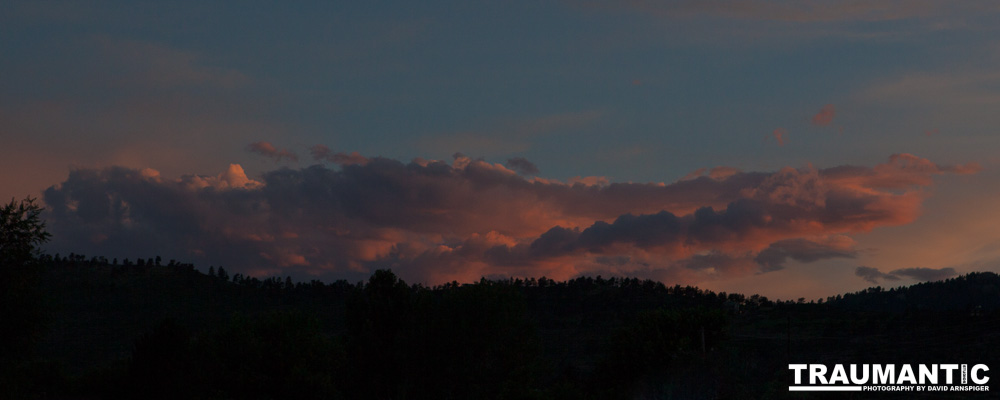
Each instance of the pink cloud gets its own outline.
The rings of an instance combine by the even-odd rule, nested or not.
[[[386,158],[367,158],[349,168],[331,169],[318,165],[300,169],[279,169],[251,181],[236,164],[217,176],[164,177],[154,171],[116,167],[99,170],[74,170],[66,181],[44,192],[56,248],[79,252],[80,247],[119,257],[157,254],[184,257],[238,271],[273,270],[299,274],[364,275],[376,268],[391,268],[411,280],[434,283],[453,279],[470,280],[485,275],[543,275],[567,278],[577,274],[611,272],[691,279],[713,279],[781,269],[790,260],[804,262],[855,256],[852,234],[914,221],[935,175],[974,173],[977,165],[944,166],[909,154],[899,154],[874,167],[784,168],[775,172],[744,172],[731,168],[713,168],[672,184],[615,183],[601,177],[575,178],[566,183],[542,178],[527,178],[501,165],[457,155],[452,163],[420,159],[407,164]],[[96,234],[102,235],[100,243],[92,243]]]
[[[610,182],[608,178],[604,177],[596,176],[591,176],[583,177],[577,176],[569,179],[568,183],[572,185],[597,186],[602,186],[606,185]]]
[[[812,118],[812,124],[820,126],[826,126],[831,124],[835,115],[835,107],[831,104],[827,104],[815,115]]]
[[[773,136],[777,142],[779,146],[783,146],[786,142],[787,131],[783,128],[778,128],[773,131]]]

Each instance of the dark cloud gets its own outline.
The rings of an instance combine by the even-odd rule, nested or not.
[[[788,260],[807,262],[854,255],[853,242],[846,234],[911,222],[917,215],[932,174],[971,172],[970,166],[942,167],[914,156],[899,155],[876,167],[786,168],[773,173],[745,172],[723,167],[670,184],[560,182],[541,178],[527,178],[506,167],[456,154],[452,163],[420,159],[408,163],[377,157],[341,163],[334,169],[319,165],[298,169],[282,168],[250,180],[237,164],[218,176],[161,177],[156,171],[119,168],[73,170],[66,181],[45,191],[50,227],[55,235],[50,251],[96,253],[120,257],[160,255],[217,265],[242,273],[346,276],[388,266],[414,281],[434,282],[471,279],[494,274],[567,277],[592,271],[700,278],[767,271],[782,268]],[[312,147],[314,157],[336,162],[336,155],[321,146]]]
[[[527,175],[529,176],[538,175],[540,171],[535,164],[526,159],[522,157],[515,157],[507,160],[505,166],[517,172],[522,175]]]
[[[873,284],[879,284],[878,280],[895,281],[905,278],[921,281],[938,281],[953,277],[958,275],[957,271],[953,268],[948,267],[939,269],[925,268],[906,268],[894,270],[888,273],[884,273],[875,268],[860,266],[855,271],[855,275]]]
[[[758,253],[754,260],[766,271],[783,269],[785,262],[789,259],[807,263],[829,258],[854,258],[857,253],[854,249],[854,241],[845,236],[838,236],[824,242],[818,242],[800,238],[784,240],[772,243],[769,247]]]
[[[899,280],[900,277],[889,274],[882,273],[882,272],[875,268],[864,266],[860,266],[855,269],[855,275],[873,284],[878,284],[879,279],[886,280]]]
[[[298,161],[298,156],[294,153],[286,149],[280,149],[280,150],[270,143],[265,141],[253,142],[247,146],[247,150],[253,153],[278,161],[285,159],[292,161]]]
[[[586,249],[590,252],[600,254],[616,244],[625,244],[632,245],[642,248],[650,248],[655,246],[672,245],[682,238],[683,231],[686,227],[682,225],[681,219],[666,210],[655,214],[637,216],[630,214],[620,216],[611,224],[599,220],[581,232],[576,245],[571,247]]]

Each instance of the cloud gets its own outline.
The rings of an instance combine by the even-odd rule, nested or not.
[[[878,279],[889,280],[897,280],[901,279],[897,276],[883,273],[875,268],[863,266],[860,266],[855,269],[855,275],[862,278],[867,281],[873,284],[878,284]]]
[[[585,177],[577,176],[568,179],[568,183],[572,185],[595,186],[603,186],[607,185],[611,182],[608,178],[599,176],[589,176]]]
[[[779,146],[783,146],[786,142],[787,131],[783,128],[778,128],[773,131],[773,136],[777,142]]]
[[[270,143],[265,141],[253,142],[247,146],[247,150],[265,157],[270,158],[277,162],[281,161],[283,158],[289,160],[297,162],[298,160],[298,156],[286,149],[278,149]]]
[[[286,122],[275,118],[274,88],[263,87],[250,75],[212,53],[154,40],[130,40],[103,35],[71,34],[61,38],[41,36],[34,38],[47,42],[37,57],[9,56],[8,74],[3,78],[5,90],[0,91],[0,130],[5,139],[3,187],[11,192],[40,194],[42,189],[65,178],[70,165],[153,167],[175,176],[194,171],[212,171],[229,164],[218,160],[220,155],[232,156],[241,151],[246,137],[274,137],[287,135]],[[106,19],[108,10],[79,12],[73,7],[49,7],[40,8],[57,8],[76,17],[96,13]],[[32,164],[31,182],[10,176]],[[8,21],[26,22],[14,14],[4,14]],[[14,166],[13,159],[22,157],[30,163]],[[37,46],[27,46],[22,49],[30,52]],[[29,150],[21,155],[16,149]]]
[[[734,19],[781,21],[788,22],[815,22],[888,21],[927,17],[957,11],[955,3],[941,0],[926,0],[908,1],[896,0],[873,2],[846,0],[813,0],[780,2],[760,0],[713,0],[691,1],[664,1],[660,2],[639,0],[610,1],[606,0],[578,0],[573,3],[585,6],[601,8],[621,8],[630,9],[662,17],[677,18],[705,16]],[[996,12],[997,7],[987,2],[967,2],[957,7],[962,11]]]
[[[507,167],[518,172],[519,174],[524,175],[536,175],[540,172],[536,165],[528,160],[522,157],[515,157],[507,160],[505,164]]]
[[[835,115],[835,107],[831,104],[827,104],[815,115],[812,118],[812,124],[820,126],[826,126],[831,124]]]
[[[470,130],[451,132],[426,136],[420,139],[416,146],[426,151],[433,152],[442,149],[459,149],[476,154],[489,155],[517,153],[529,149],[534,141],[540,136],[571,132],[578,132],[604,117],[605,112],[600,110],[584,111],[544,115],[531,118],[512,118],[504,120],[483,122],[478,125],[496,126],[487,130]]]
[[[977,173],[982,170],[982,166],[975,162],[959,165],[938,165],[926,159],[910,154],[903,153],[891,155],[888,163],[878,165],[867,171],[860,170],[856,167],[847,166],[831,168],[825,171],[829,177],[847,185],[871,188],[878,187],[889,189],[899,189],[911,186],[927,186],[931,184],[933,176],[948,173],[964,175]]]
[[[938,281],[953,277],[958,275],[957,271],[952,268],[949,267],[938,269],[926,268],[909,268],[899,269],[889,272],[893,275],[905,277],[920,281]]]
[[[854,258],[857,253],[854,249],[855,241],[849,237],[842,235],[836,235],[816,241],[802,238],[788,239],[772,243],[755,257],[754,261],[761,265],[764,270],[778,270],[784,268],[784,264],[789,258],[801,262],[812,262],[824,259],[837,258]]]
[[[925,268],[906,268],[894,270],[888,273],[884,273],[875,268],[860,266],[855,269],[855,275],[873,284],[878,284],[879,279],[887,281],[896,281],[904,278],[908,278],[919,281],[938,281],[953,277],[958,275],[957,271],[953,268],[948,267],[939,269]]]
[[[706,176],[704,172],[708,172],[707,177],[712,180],[717,181],[722,181],[734,175],[742,173],[738,168],[725,166],[720,166],[718,167],[714,167],[710,169],[706,168],[700,168],[688,174],[680,179],[680,181],[688,181],[704,176]]]
[[[407,163],[379,157],[363,158],[364,162],[339,162],[335,169],[320,165],[297,169],[282,168],[251,179],[235,164],[218,176],[165,177],[155,171],[119,167],[73,170],[66,181],[45,191],[49,225],[55,235],[49,251],[97,253],[117,257],[147,257],[158,254],[247,273],[252,271],[337,278],[366,275],[376,268],[392,268],[410,280],[433,283],[455,280],[473,280],[484,275],[548,276],[559,279],[590,273],[618,273],[692,282],[785,269],[789,260],[805,263],[832,258],[851,258],[856,253],[850,234],[914,221],[934,174],[974,172],[969,166],[942,166],[912,155],[897,155],[875,167],[786,168],[773,172],[744,172],[731,168],[716,168],[673,183],[616,183],[600,177],[576,178],[566,182],[536,177],[527,178],[505,166],[456,154],[452,163],[421,159]],[[328,148],[313,146],[314,157],[337,162]]]
[[[1000,103],[1000,95],[993,88],[1000,83],[1000,72],[993,70],[976,70],[933,72],[916,72],[900,76],[895,76],[868,88],[860,94],[863,99],[885,104],[895,104],[919,105],[938,109],[945,107],[966,108],[980,106],[995,106]]]
[[[349,154],[347,154],[340,152],[335,153],[326,146],[321,144],[318,144],[310,147],[310,151],[314,159],[318,161],[325,161],[334,163],[342,166],[354,164],[363,165],[367,164],[369,160],[357,152],[356,151]]]
[[[126,40],[103,36],[99,36],[94,39],[98,51],[104,56],[111,59],[121,69],[120,80],[114,83],[121,85],[163,89],[182,87],[206,87],[234,88],[246,85],[251,81],[249,77],[237,70],[205,65],[201,56],[194,52],[173,48],[159,43],[135,40]]]

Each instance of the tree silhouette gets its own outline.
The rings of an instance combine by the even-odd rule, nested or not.
[[[19,202],[14,200],[0,208],[0,263],[6,269],[22,267],[40,252],[38,247],[50,238],[50,234],[45,231],[45,224],[40,217],[43,208],[35,203],[35,199],[29,197]]]
[[[350,358],[355,364],[354,375],[352,380],[353,390],[360,394],[368,390],[374,390],[372,397],[383,398],[400,397],[403,366],[398,361],[402,359],[400,355],[405,351],[405,341],[406,329],[412,317],[412,306],[410,288],[389,270],[378,270],[370,278],[368,284],[353,293],[348,302],[346,319],[349,336]]]
[[[0,386],[0,397],[7,395],[18,397],[18,386],[23,383],[14,378],[9,378],[12,370],[18,368],[19,363],[28,353],[32,343],[42,329],[45,314],[42,309],[38,287],[40,273],[38,264],[39,246],[47,241],[50,237],[40,216],[43,209],[29,197],[19,202],[13,200],[0,208],[0,322]]]

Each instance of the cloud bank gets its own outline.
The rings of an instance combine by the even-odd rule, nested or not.
[[[884,273],[875,268],[863,266],[858,266],[855,271],[855,275],[873,284],[878,284],[880,279],[884,281],[897,281],[904,278],[908,278],[920,281],[938,281],[957,276],[958,274],[954,268],[947,267],[938,269],[926,268],[906,268],[894,270],[888,273]]]
[[[50,251],[148,257],[155,254],[224,266],[234,272],[262,275],[275,274],[329,278],[366,275],[376,268],[392,268],[408,280],[431,283],[474,280],[482,276],[547,276],[561,280],[582,274],[626,274],[660,279],[692,282],[778,270],[792,261],[807,263],[825,259],[854,257],[856,250],[849,234],[914,221],[934,175],[974,173],[976,165],[943,166],[910,154],[895,155],[875,167],[785,168],[775,172],[744,172],[731,168],[716,168],[706,175],[703,170],[672,184],[640,183],[613,183],[602,177],[575,178],[567,182],[523,175],[531,164],[526,159],[509,167],[457,155],[452,162],[418,159],[408,163],[386,158],[337,153],[318,145],[311,150],[315,159],[335,164],[269,171],[251,180],[237,164],[218,176],[161,177],[157,171],[119,168],[73,170],[66,181],[46,190],[44,197],[54,238]]]

